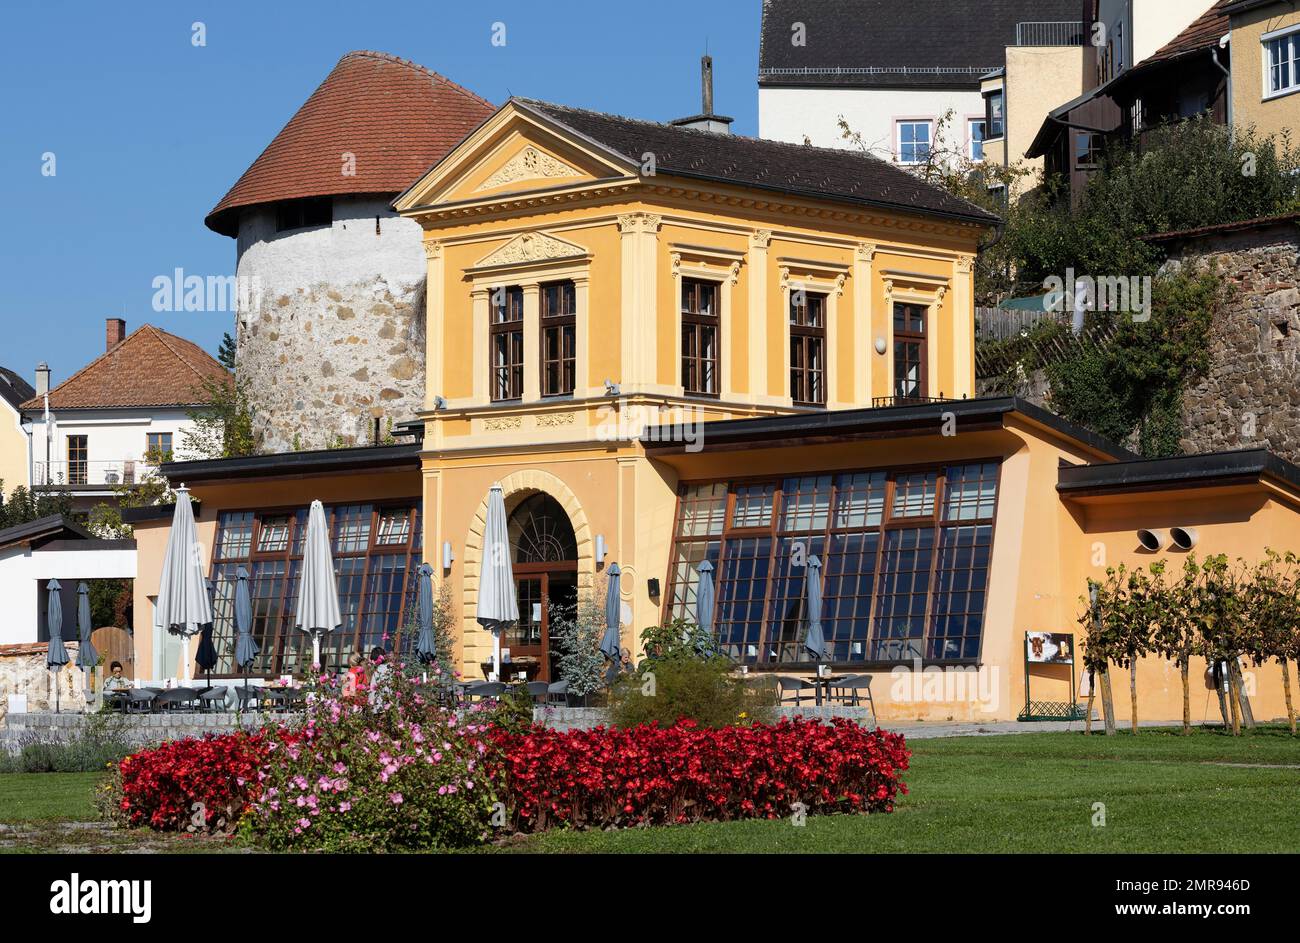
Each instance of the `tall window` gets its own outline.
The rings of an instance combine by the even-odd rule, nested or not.
[[[84,485],[88,483],[88,437],[84,435],[68,435],[66,439],[68,472],[67,483],[71,485]]]
[[[984,160],[984,142],[986,137],[987,119],[973,119],[968,122],[969,155],[972,160],[979,161]]]
[[[343,625],[324,637],[321,666],[328,671],[341,671],[354,648],[367,652],[378,645],[389,651],[409,652],[416,641],[410,630],[417,586],[416,574],[421,558],[419,501],[386,505],[354,504],[326,508]],[[254,674],[300,673],[308,668],[311,650],[310,637],[293,626],[307,522],[306,508],[277,511],[231,511],[219,515],[212,565],[214,592],[214,642],[218,655],[217,673],[234,674],[234,602],[239,566],[249,572],[254,636],[261,650],[252,670]]]
[[[825,405],[825,360],[827,295],[798,289],[790,291],[790,383],[792,400],[798,405]]]
[[[543,397],[572,394],[575,387],[575,290],[573,282],[566,281],[542,285],[540,295],[540,316],[542,364],[541,375],[541,390]]]
[[[151,458],[157,455],[163,461],[171,461],[172,451],[173,433],[166,433],[146,433],[146,449],[145,456]]]
[[[927,309],[924,305],[895,303],[893,316],[894,348],[894,395],[899,398],[912,399],[924,398],[927,394],[926,379],[926,327]]]
[[[1278,95],[1300,90],[1300,31],[1294,31],[1285,35],[1270,39],[1265,42],[1266,89],[1268,95]]]
[[[890,473],[884,470],[811,474],[777,480],[688,484],[681,486],[668,592],[668,616],[697,621],[702,564],[714,582],[713,626],[724,653],[742,663],[774,665],[805,661],[810,580],[819,580],[822,591],[821,620],[832,662],[889,664],[913,660],[970,660],[979,658],[1000,466],[987,462]]]
[[[986,96],[986,107],[985,126],[986,139],[995,139],[1003,137],[1004,131],[1004,116],[1005,94],[1004,90],[997,90]]]
[[[523,393],[524,356],[523,325],[523,290],[517,286],[493,288],[490,297],[491,315],[490,319],[491,397],[493,401],[521,400]]]
[[[681,315],[682,349],[682,384],[686,393],[695,395],[718,396],[720,392],[719,374],[720,322],[718,307],[718,283],[684,278],[682,282]]]
[[[898,144],[897,150],[899,162],[905,164],[922,164],[929,158],[933,124],[928,119],[919,121],[900,121],[897,126]]]

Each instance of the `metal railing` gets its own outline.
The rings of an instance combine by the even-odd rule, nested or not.
[[[152,466],[141,460],[96,460],[92,461],[67,461],[35,462],[33,472],[33,487],[58,486],[96,486],[109,487],[134,484],[143,477]]]
[[[886,408],[900,406],[911,406],[953,402],[955,398],[945,397],[942,393],[937,397],[898,395],[872,398],[872,408]]]
[[[1016,30],[1016,46],[1084,46],[1084,25],[1082,21],[1030,21],[1018,23]]]

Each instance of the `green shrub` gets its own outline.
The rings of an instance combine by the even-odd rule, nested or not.
[[[496,705],[487,716],[489,723],[511,734],[523,734],[533,727],[533,714],[534,700],[523,684],[514,684],[508,686],[505,692],[498,700]]]
[[[644,660],[636,672],[620,680],[611,690],[610,714],[613,725],[624,729],[651,722],[667,728],[684,717],[693,720],[701,727],[713,728],[771,722],[776,696],[770,686],[733,673],[734,666],[724,657],[672,657]]]
[[[19,742],[17,751],[13,753],[0,752],[0,772],[99,772],[129,754],[136,748],[125,737],[122,718],[107,714],[89,714],[85,724],[68,735],[28,732]]]

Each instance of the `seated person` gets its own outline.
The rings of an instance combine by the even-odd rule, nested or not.
[[[105,680],[103,687],[105,693],[116,691],[123,691],[131,688],[131,682],[123,676],[123,666],[121,662],[114,660],[110,665],[110,674]]]

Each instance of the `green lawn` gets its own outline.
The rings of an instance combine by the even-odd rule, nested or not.
[[[1204,729],[1185,739],[1175,731],[1144,729],[1139,736],[1085,737],[1074,732],[914,740],[912,766],[904,776],[911,792],[891,815],[812,817],[800,828],[787,819],[608,832],[557,831],[507,843],[490,851],[625,852],[1113,852],[1292,852],[1300,848],[1300,817],[1294,813],[1300,779],[1300,743],[1281,728],[1264,728],[1238,739]],[[23,842],[31,851],[67,843],[55,822],[92,820],[94,816],[91,797],[98,774],[0,774],[0,824],[29,824],[50,834],[48,841]],[[160,836],[132,832],[87,838],[108,851],[129,848],[132,842],[159,850]],[[235,850],[228,844],[190,840],[186,850]],[[1105,804],[1105,827],[1093,826],[1094,802]]]

